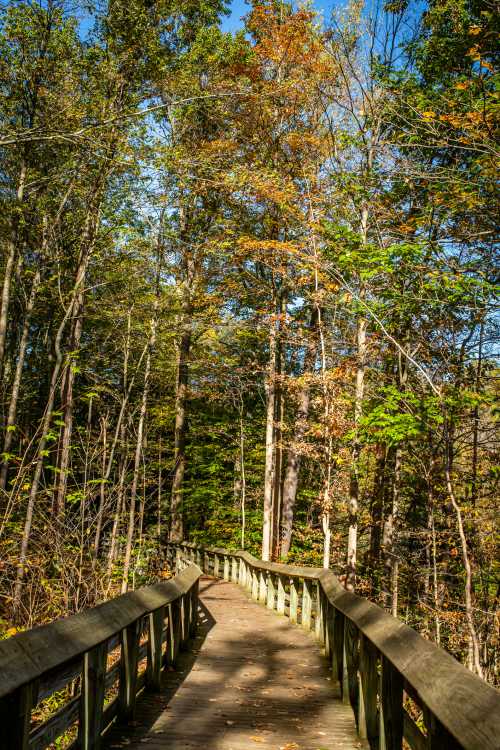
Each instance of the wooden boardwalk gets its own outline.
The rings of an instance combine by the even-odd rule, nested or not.
[[[160,695],[144,693],[138,700],[136,720],[126,733],[118,729],[111,733],[105,743],[106,750],[125,748],[129,750],[348,750],[367,747],[357,736],[351,707],[340,702],[338,688],[332,684],[326,661],[313,641],[314,636],[290,624],[288,620],[251,601],[238,585],[210,578],[203,578],[200,587],[201,622],[193,651],[180,654],[177,671],[165,672]]]

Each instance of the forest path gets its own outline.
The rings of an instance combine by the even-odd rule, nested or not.
[[[138,700],[136,722],[126,732],[113,730],[104,745],[106,750],[125,748],[132,750],[191,750],[352,750],[366,747],[357,736],[351,707],[341,703],[338,687],[332,684],[326,661],[312,635],[249,599],[236,584],[204,577],[200,583],[201,620],[192,651],[180,654],[176,671],[165,671],[161,694],[143,694]]]

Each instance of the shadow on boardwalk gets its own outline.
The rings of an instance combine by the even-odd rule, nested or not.
[[[138,700],[136,723],[130,728],[114,728],[105,744],[106,749],[119,748],[162,750],[193,750],[197,748],[209,750],[245,750],[253,748],[267,750],[347,750],[364,747],[357,737],[351,709],[340,702],[337,688],[332,685],[326,663],[312,637],[282,618],[250,601],[242,591],[233,584],[204,579],[200,591],[200,626],[192,651],[181,653],[176,671],[165,673],[161,694],[143,694]]]

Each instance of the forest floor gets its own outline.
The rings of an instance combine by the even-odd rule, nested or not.
[[[106,750],[126,747],[130,750],[191,750],[202,748],[209,750],[305,750],[352,750],[366,747],[357,736],[351,707],[341,703],[338,687],[333,684],[324,658],[312,635],[250,600],[235,584],[204,578],[200,586],[201,623],[192,651],[181,654],[177,670],[165,672],[163,688],[159,695],[144,694],[138,701],[137,718],[124,740],[123,730],[116,729],[110,735],[105,745]]]

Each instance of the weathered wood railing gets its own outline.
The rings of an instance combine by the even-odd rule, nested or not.
[[[0,750],[43,750],[64,734],[72,736],[71,750],[99,750],[103,734],[113,721],[126,723],[133,718],[137,695],[143,688],[159,690],[162,667],[175,664],[178,653],[195,633],[197,620],[199,568],[191,564],[173,579],[125,594],[79,614],[17,635],[0,643]],[[62,707],[46,720],[38,723],[31,719],[36,708],[40,714],[45,702],[65,687],[72,694]]]
[[[360,737],[368,740],[371,750],[401,750],[404,740],[412,750],[500,750],[500,693],[467,670],[450,655],[371,602],[345,590],[331,571],[262,562],[246,552],[207,548],[183,543],[167,545],[170,561],[180,569],[194,562],[207,574],[237,583],[246,589],[253,599],[309,630],[314,630],[331,664],[333,678],[339,682],[343,701],[351,703]]]

